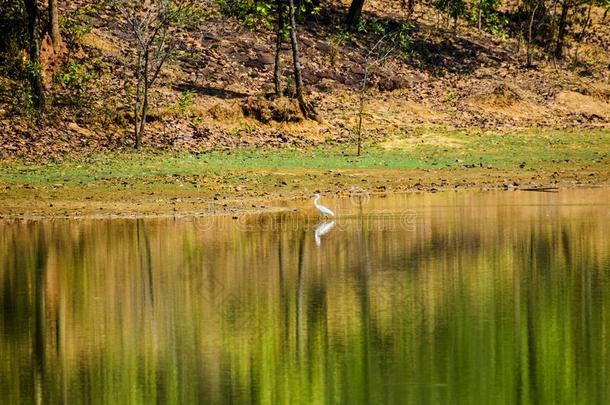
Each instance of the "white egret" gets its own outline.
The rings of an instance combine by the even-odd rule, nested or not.
[[[333,222],[326,222],[320,225],[315,229],[314,234],[315,242],[318,247],[321,246],[321,237],[329,232],[335,225],[335,221],[331,221]]]
[[[333,217],[336,215],[333,211],[326,207],[320,204],[319,203],[320,198],[320,194],[315,192],[313,202],[315,207],[321,215],[326,216]]]

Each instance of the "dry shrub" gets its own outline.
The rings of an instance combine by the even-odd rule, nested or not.
[[[229,103],[225,102],[218,102],[211,107],[208,111],[209,115],[214,119],[218,121],[228,121],[232,122],[238,120],[243,117],[241,105],[233,102]]]
[[[263,123],[268,123],[272,121],[281,122],[299,122],[304,120],[296,100],[290,99],[283,97],[269,100],[261,97],[250,97],[243,102],[242,107],[243,114],[247,117],[253,118]]]
[[[517,102],[521,101],[521,98],[516,92],[506,85],[502,83],[495,87],[491,94],[487,98],[487,102],[491,105],[502,107],[507,107],[512,105]]]

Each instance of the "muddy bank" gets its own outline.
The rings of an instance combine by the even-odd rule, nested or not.
[[[145,187],[138,181],[110,184],[64,185],[30,186],[23,184],[4,186],[0,192],[0,218],[7,219],[169,217],[224,215],[238,216],[250,213],[275,212],[299,210],[315,215],[309,199],[313,192],[318,191],[327,197],[348,197],[355,194],[381,195],[391,193],[442,192],[469,190],[545,190],[553,192],[570,187],[610,187],[610,170],[534,170],[503,170],[479,168],[466,169],[428,170],[392,170],[370,169],[365,170],[287,171],[276,173],[261,171],[241,173],[234,177],[227,177],[223,184],[207,188],[170,184],[149,184]]]

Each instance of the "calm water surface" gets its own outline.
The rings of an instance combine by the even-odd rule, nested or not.
[[[335,224],[318,221],[308,203],[295,213],[232,218],[164,220],[62,220],[31,222],[0,222],[0,402],[4,404],[36,403],[49,404],[186,404],[247,403],[282,404],[607,404],[610,399],[610,189],[588,189],[550,193],[498,192],[395,196],[323,201],[341,214]]]

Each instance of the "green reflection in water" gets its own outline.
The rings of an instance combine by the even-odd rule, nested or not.
[[[257,403],[280,404],[316,403],[429,404],[603,404],[610,396],[610,351],[607,340],[610,333],[610,236],[610,190],[566,190],[556,194],[522,193],[450,193],[406,196],[327,202],[341,214],[334,227],[315,238],[316,220],[310,213],[216,219],[0,222],[0,397],[3,403],[113,403]]]

